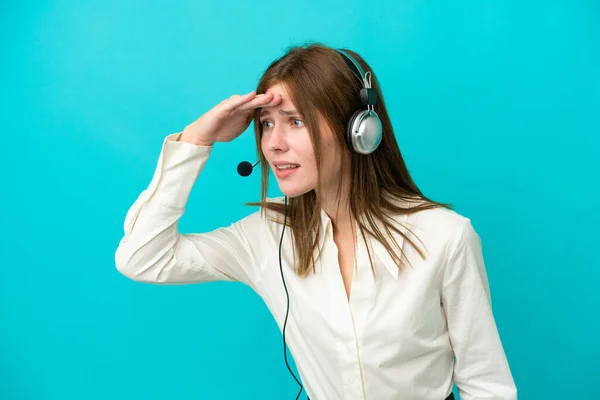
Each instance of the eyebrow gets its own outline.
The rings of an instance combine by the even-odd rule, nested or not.
[[[299,112],[296,110],[279,110],[279,114],[290,115],[299,115]],[[262,108],[260,114],[261,118],[264,115],[270,114],[270,110],[266,108]]]

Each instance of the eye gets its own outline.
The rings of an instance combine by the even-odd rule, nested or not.
[[[261,126],[262,124],[263,128],[269,128],[270,126],[265,125],[270,123],[271,123],[271,122],[267,120],[263,120],[262,122],[261,120]]]
[[[303,121],[300,119],[294,119],[293,122],[296,123],[294,122],[298,122],[302,125],[295,125],[297,126],[301,126],[303,125]]]

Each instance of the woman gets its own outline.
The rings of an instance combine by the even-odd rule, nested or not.
[[[268,67],[255,92],[228,97],[179,133],[166,136],[152,182],[131,207],[125,219],[125,234],[115,254],[119,272],[136,281],[156,283],[194,283],[221,280],[243,281],[260,295],[278,323],[294,357],[308,396],[314,400],[361,399],[440,400],[452,397],[451,387],[455,382],[463,399],[516,399],[516,390],[494,320],[479,237],[468,219],[451,210],[449,206],[426,198],[415,185],[403,161],[377,80],[366,62],[355,52],[332,49],[320,44],[294,47]],[[260,209],[230,226],[199,234],[179,234],[177,227],[191,190],[208,159],[214,142],[229,142],[242,134],[253,120],[263,179]],[[350,117],[370,107],[371,126],[359,128],[375,134],[375,139],[366,144],[347,134]],[[266,199],[268,171],[274,171],[283,198]]]

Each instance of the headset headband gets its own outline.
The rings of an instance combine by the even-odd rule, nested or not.
[[[359,63],[348,53],[340,49],[334,49],[338,52],[343,55],[346,63],[359,79],[364,87],[370,88],[371,86],[363,69]]]
[[[360,91],[360,98],[364,105],[370,106],[374,105],[377,101],[377,95],[376,90],[372,88],[371,83],[371,72],[365,73],[363,69],[357,61],[353,57],[343,50],[339,49],[333,49],[342,55],[345,61],[348,66],[354,73],[359,79],[363,87]]]

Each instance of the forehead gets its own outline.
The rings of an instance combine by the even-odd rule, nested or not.
[[[284,107],[287,105],[292,106],[294,105],[289,94],[287,87],[279,83],[278,83],[271,86],[267,89],[265,93],[269,94],[271,93],[276,95],[277,94],[281,95],[282,99],[282,101],[279,105],[278,107]]]
[[[267,94],[277,94],[281,95],[282,101],[276,106],[268,107],[264,107],[260,108],[260,115],[275,114],[289,115],[293,115],[298,113],[294,104],[290,97],[289,93],[287,89],[284,85],[278,84],[274,84],[268,88],[265,92]]]

